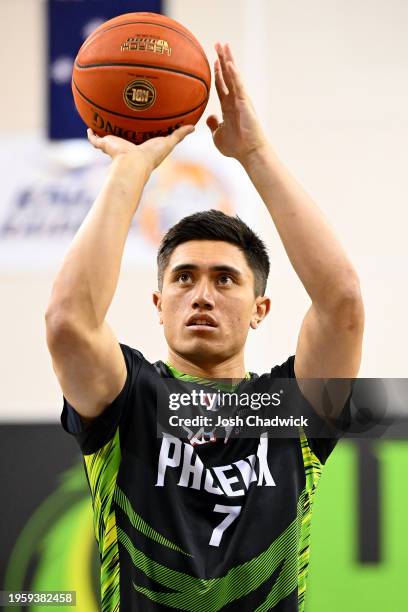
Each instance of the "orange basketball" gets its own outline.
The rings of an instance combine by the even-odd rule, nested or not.
[[[211,79],[209,63],[200,44],[188,29],[170,18],[156,13],[138,12],[125,14],[107,21],[95,30],[85,41],[79,51],[74,64],[72,79],[72,89],[76,107],[84,122],[99,135],[113,134],[138,144],[155,136],[168,134],[181,125],[197,123],[202,114],[208,101]]]

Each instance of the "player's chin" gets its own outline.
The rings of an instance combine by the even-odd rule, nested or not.
[[[220,357],[221,350],[220,346],[203,342],[191,344],[187,346],[186,345],[178,352],[181,354],[192,362],[198,364],[204,365],[208,365],[208,363],[214,363],[219,361]]]
[[[194,333],[191,332],[183,334],[183,346],[193,352],[201,352],[203,351],[216,354],[223,346],[223,340],[222,335],[210,332],[200,332]]]

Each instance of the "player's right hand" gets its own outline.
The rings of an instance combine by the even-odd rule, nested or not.
[[[186,136],[194,131],[194,126],[188,125],[176,129],[172,134],[162,137],[156,137],[148,140],[142,144],[137,145],[117,136],[109,135],[102,137],[95,134],[89,127],[87,131],[88,140],[95,148],[99,149],[114,159],[120,156],[129,155],[134,156],[136,160],[146,165],[149,172],[156,168],[170,153],[178,143],[182,141]]]

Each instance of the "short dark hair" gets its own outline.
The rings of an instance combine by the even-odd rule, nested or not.
[[[212,209],[207,211],[198,212],[182,218],[179,222],[170,228],[161,241],[157,255],[158,277],[158,285],[160,290],[162,289],[164,272],[169,262],[171,256],[176,247],[181,244],[193,240],[211,240],[224,241],[236,245],[243,253],[248,264],[254,275],[254,290],[256,296],[263,296],[265,292],[270,266],[269,258],[265,244],[238,216],[230,216],[218,210]]]

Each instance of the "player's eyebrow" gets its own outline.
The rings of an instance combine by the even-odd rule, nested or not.
[[[238,269],[232,266],[224,264],[215,265],[210,267],[210,271],[221,272],[225,272],[230,273],[238,277],[242,277],[242,272]],[[188,263],[183,263],[175,266],[171,271],[172,274],[175,274],[180,271],[191,270],[197,270],[201,267],[196,264]]]

